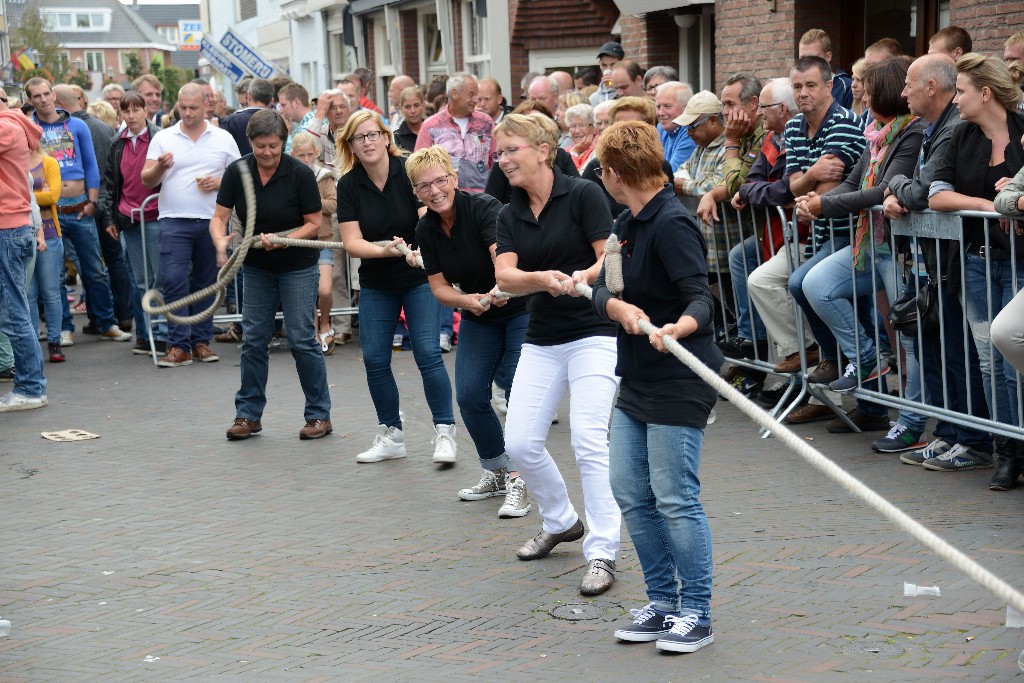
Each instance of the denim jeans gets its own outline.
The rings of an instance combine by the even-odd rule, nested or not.
[[[94,217],[97,228],[98,238],[104,262],[107,268],[109,275],[114,313],[117,321],[130,320],[133,316],[133,296],[134,290],[126,262],[125,253],[120,240],[111,237],[103,227],[106,220],[105,213],[98,211]]]
[[[850,244],[850,239],[848,235],[844,234],[836,236],[820,245],[814,255],[796,268],[790,276],[788,287],[790,293],[800,306],[804,313],[806,321],[819,345],[822,359],[836,360],[836,340],[828,326],[820,318],[811,306],[804,292],[803,286],[804,280],[812,268],[836,251],[842,249]]]
[[[273,333],[275,316],[280,306],[283,310],[289,345],[305,399],[304,420],[330,419],[331,405],[324,356],[315,338],[314,315],[319,275],[318,269],[314,266],[284,273],[275,273],[243,264],[250,295],[244,300],[242,321],[243,341],[240,360],[241,372],[241,385],[235,397],[236,417],[260,421],[266,404],[266,387],[269,369],[269,346]]]
[[[944,283],[937,287],[942,314],[942,327],[938,334],[924,334],[921,339],[922,345],[921,365],[924,369],[924,379],[930,404],[939,407],[944,406],[953,411],[987,419],[989,415],[977,351],[973,337],[969,332],[965,336],[963,324],[963,309],[957,297],[950,294]],[[992,436],[986,432],[943,420],[938,420],[933,433],[936,438],[941,438],[950,443],[958,443],[985,452],[993,452]]]
[[[505,450],[502,426],[490,402],[491,388],[499,367],[504,368],[504,376],[510,381],[514,376],[530,315],[524,313],[513,318],[491,322],[481,322],[467,315],[462,319],[455,365],[455,382],[456,398],[463,421],[474,443],[482,467],[492,471],[508,466],[509,460]]]
[[[378,423],[390,427],[402,428],[399,412],[399,396],[391,365],[393,337],[400,313],[404,309],[413,354],[422,379],[425,396],[435,424],[454,424],[451,382],[438,345],[440,305],[427,283],[408,288],[384,289],[362,288],[359,301],[359,336],[370,395],[375,407]]]
[[[144,240],[142,227],[138,221],[133,222],[121,231],[129,264],[135,281],[133,303],[136,338],[149,340],[149,317],[142,308],[142,299],[147,290],[152,289],[162,290],[162,279],[160,273],[160,221],[146,221]],[[153,328],[153,335],[156,340],[167,341],[167,323],[162,321],[155,324]]]
[[[729,256],[729,268],[737,309],[737,335],[742,338],[750,340],[763,340],[767,339],[766,329],[756,309],[752,306],[748,296],[748,277],[760,264],[760,253],[761,247],[755,235],[747,238],[742,242],[732,247]]]
[[[161,218],[160,223],[160,270],[163,283],[163,293],[166,303],[172,303],[191,293],[204,289],[215,281],[217,273],[216,254],[209,232],[209,219]],[[210,343],[213,323],[211,318],[190,326],[168,323],[168,345],[190,352],[195,343]],[[179,309],[175,313],[189,315],[202,311],[213,302],[212,295],[188,307]]]
[[[1024,259],[1018,259],[1015,273],[1010,260],[985,260],[977,255],[968,253],[965,259],[963,302],[978,354],[985,395],[990,414],[998,421],[1006,424],[1019,425],[1016,370],[991,343],[991,321],[1024,285]],[[996,378],[993,382],[993,368]]]
[[[38,397],[46,394],[46,379],[42,371],[43,356],[30,319],[28,299],[26,295],[27,269],[34,258],[36,249],[35,227],[29,226],[0,230],[0,329],[9,339],[13,355],[14,379],[14,392],[25,396]]]
[[[59,343],[62,326],[62,309],[60,297],[60,284],[65,272],[63,243],[60,237],[46,238],[47,250],[36,255],[36,264],[32,278],[29,282],[28,295],[30,314],[36,336],[39,332],[39,308],[42,307],[47,330],[47,343]]]
[[[440,304],[439,321],[439,334],[447,335],[451,338],[454,338],[454,322],[453,317],[454,313],[454,309]]]
[[[700,498],[699,468],[704,430],[699,428],[653,424],[639,421],[616,408],[612,414],[610,441],[610,475],[612,490],[642,567],[649,600],[658,610],[709,617],[713,570],[711,532]]]
[[[59,219],[66,250],[69,241],[77,255],[79,272],[82,279],[87,299],[87,305],[91,316],[100,331],[104,332],[116,323],[113,306],[110,282],[107,270],[102,260],[100,245],[95,220],[89,216],[84,216],[80,219],[74,214],[60,214]],[[74,331],[74,325],[69,311],[64,315],[62,327],[67,331]],[[72,200],[62,199],[59,203],[75,202]]]

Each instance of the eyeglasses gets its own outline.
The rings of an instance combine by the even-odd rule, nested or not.
[[[375,142],[381,138],[383,131],[378,130],[372,131],[365,134],[359,134],[350,138],[350,142],[357,144],[361,144],[365,141]]]
[[[758,104],[757,109],[760,111],[770,108],[780,106],[784,103],[781,102],[770,104],[765,105],[761,104]]]
[[[584,130],[593,126],[595,124],[589,123],[578,123],[574,124],[571,124],[568,126],[569,130]]]
[[[691,133],[697,128],[710,119],[714,116],[709,114],[702,117],[693,122],[686,127],[688,132]]]
[[[491,155],[492,160],[496,162],[500,160],[503,155],[510,155],[515,152],[524,149],[531,147],[531,145],[524,145],[520,146],[510,146],[500,150],[498,150]]]
[[[429,182],[419,183],[413,186],[414,191],[418,194],[426,194],[433,188],[440,191],[445,189],[450,184],[451,174],[447,174]]]

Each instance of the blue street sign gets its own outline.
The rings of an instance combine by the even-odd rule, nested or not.
[[[258,78],[267,79],[271,78],[277,70],[275,66],[261,56],[257,52],[241,39],[228,30],[220,40],[220,45],[235,61],[254,74]]]
[[[226,76],[235,84],[239,83],[246,75],[242,67],[235,63],[231,57],[223,52],[204,35],[201,40],[200,48],[202,56],[207,59],[211,66],[215,68]]]

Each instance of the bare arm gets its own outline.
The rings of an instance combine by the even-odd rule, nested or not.
[[[364,238],[358,221],[347,221],[339,224],[339,229],[345,248],[351,256],[365,259],[403,257],[397,246],[399,244],[406,244],[403,238],[395,238],[385,246],[379,246],[368,241]]]

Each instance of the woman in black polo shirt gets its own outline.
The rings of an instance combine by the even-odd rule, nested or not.
[[[589,533],[582,547],[589,566],[579,589],[587,595],[606,591],[614,581],[615,557],[619,547],[621,518],[610,489],[608,474],[608,420],[616,390],[614,325],[597,318],[588,302],[577,294],[575,281],[594,282],[599,271],[605,241],[610,233],[610,217],[604,195],[594,183],[564,176],[553,164],[559,131],[553,120],[544,117],[509,114],[495,130],[497,160],[513,188],[510,203],[498,214],[496,276],[500,290],[523,294],[533,292],[528,304],[530,320],[514,382],[506,420],[506,450],[538,504],[544,522],[541,532],[517,551],[520,560],[543,558],[560,542],[578,540],[585,532],[555,462],[544,446],[551,421],[567,390],[570,394],[571,441],[582,482]]]
[[[509,380],[514,376],[528,321],[524,298],[494,299],[493,304],[480,305],[484,295],[495,291],[495,220],[503,204],[486,194],[471,194],[458,190],[458,175],[446,150],[438,145],[416,151],[407,161],[406,169],[414,190],[428,210],[415,229],[425,271],[434,295],[445,306],[463,309],[455,371],[456,397],[464,423],[474,442],[484,473],[477,485],[458,491],[459,499],[478,500],[505,494],[505,500],[498,513],[499,517],[518,517],[526,515],[530,509],[524,482],[508,461],[501,424],[491,404],[491,385],[500,366]]]
[[[305,399],[305,425],[300,431],[300,439],[319,439],[332,432],[330,417],[331,402],[327,383],[325,360],[316,340],[314,316],[317,294],[319,250],[306,248],[286,248],[270,243],[264,235],[260,237],[264,249],[250,249],[242,266],[247,293],[242,310],[241,386],[235,397],[236,419],[225,435],[230,440],[242,440],[262,430],[261,419],[266,403],[266,388],[269,366],[269,348],[279,301],[283,312],[290,347]],[[245,163],[251,174],[256,197],[255,232],[261,234],[291,230],[286,236],[295,239],[315,239],[319,228],[321,204],[317,182],[311,169],[292,157],[282,154],[288,132],[283,119],[274,110],[264,110],[254,114],[245,131],[254,151],[230,165],[222,178],[210,231],[220,266],[227,260],[226,251],[231,239],[226,226],[234,208],[245,225],[249,208],[244,195],[239,168]]]
[[[662,148],[655,128],[640,122],[620,122],[605,130],[598,142],[597,153],[606,190],[629,209],[617,219],[614,231],[622,245],[623,292],[618,299],[609,293],[602,274],[594,287],[593,306],[599,316],[619,322],[617,374],[623,378],[611,425],[611,485],[643,569],[650,604],[630,612],[636,620],[614,632],[617,638],[629,641],[657,641],[657,649],[690,653],[714,641],[709,617],[712,576],[711,534],[699,497],[700,485],[698,474],[704,428],[718,393],[665,351],[661,337],[668,334],[717,372],[725,359],[713,342],[713,302],[707,281],[707,247],[698,223],[677,201],[661,170]],[[639,319],[662,327],[648,338],[638,331]]]
[[[406,456],[399,406],[399,393],[391,367],[393,335],[403,308],[417,367],[422,377],[426,399],[432,413],[436,433],[433,462],[450,465],[457,459],[451,385],[438,343],[440,303],[435,299],[422,269],[409,267],[397,245],[415,245],[415,225],[424,210],[417,200],[405,171],[405,155],[395,144],[390,130],[373,111],[358,111],[352,114],[337,138],[339,179],[338,188],[338,220],[342,241],[351,256],[362,259],[359,269],[361,289],[359,303],[360,341],[370,394],[380,423],[371,448],[357,456],[357,462],[374,462]],[[373,243],[387,240],[385,247]]]

